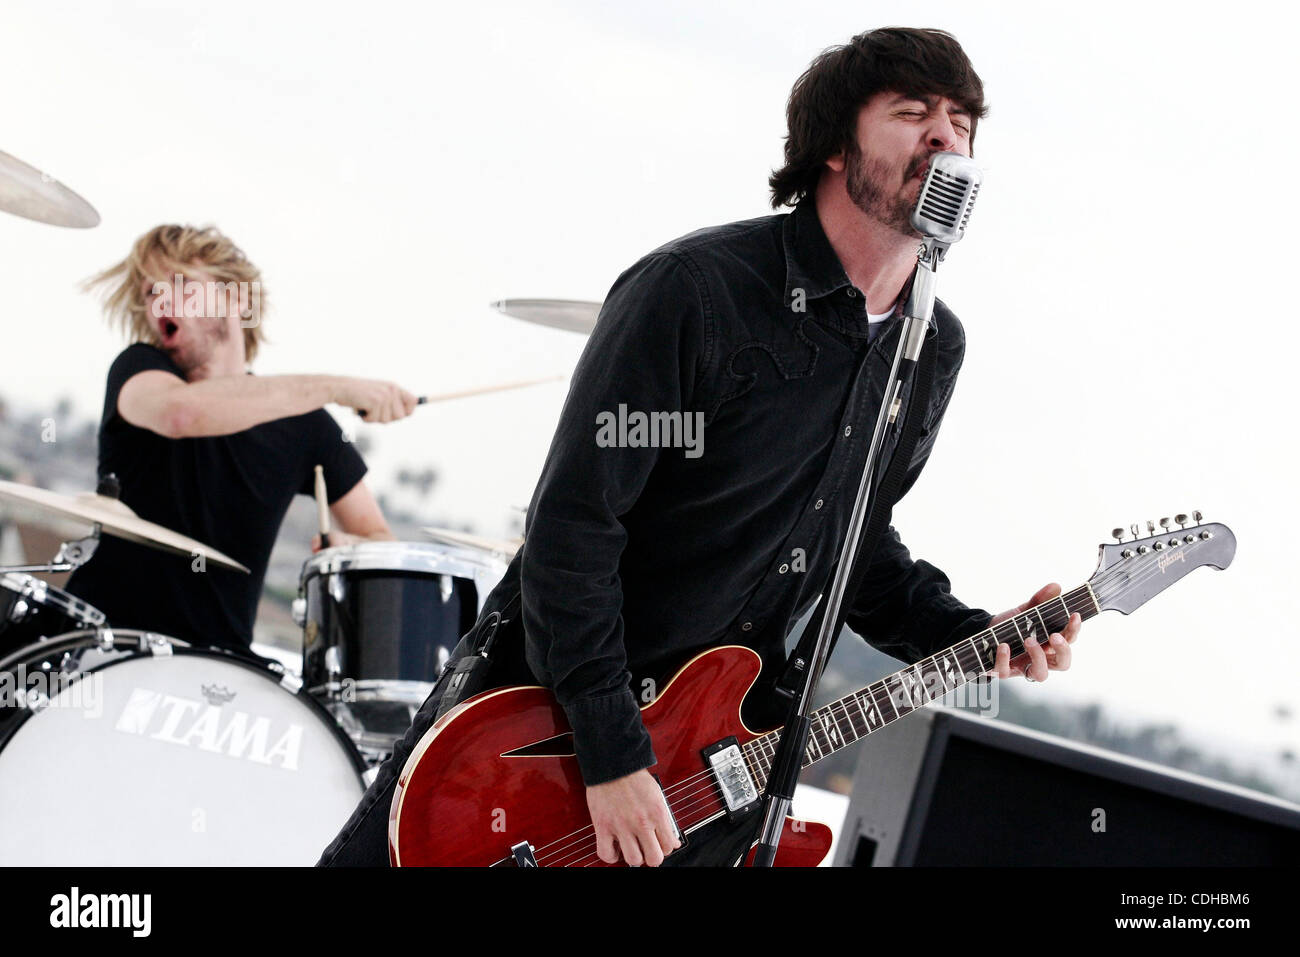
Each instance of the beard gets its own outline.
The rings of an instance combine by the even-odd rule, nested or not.
[[[855,144],[847,157],[846,176],[846,188],[850,199],[864,214],[904,236],[912,238],[922,235],[911,225],[910,218],[916,204],[917,195],[908,196],[901,191],[890,192],[886,185],[896,175],[894,169],[883,160],[867,160]],[[904,182],[910,186],[912,176],[929,163],[927,157],[908,164]]]
[[[188,374],[210,363],[218,348],[229,340],[231,333],[225,318],[198,317],[188,321],[195,323],[188,328],[189,341],[185,346],[169,350],[170,357],[182,371]]]

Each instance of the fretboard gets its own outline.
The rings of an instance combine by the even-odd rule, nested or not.
[[[1088,620],[1101,610],[1087,583],[1002,622],[813,712],[811,726],[802,766],[807,767],[992,670],[999,642],[1009,644],[1012,659],[1023,653],[1031,640],[1043,645],[1050,634],[1063,631],[1073,612]],[[766,784],[779,740],[779,729],[760,736],[743,746],[760,791]]]

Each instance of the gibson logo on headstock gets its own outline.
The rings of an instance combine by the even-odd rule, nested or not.
[[[1176,561],[1185,562],[1185,557],[1183,549],[1180,549],[1166,553],[1160,557],[1157,562],[1159,570],[1163,573],[1169,565]]]

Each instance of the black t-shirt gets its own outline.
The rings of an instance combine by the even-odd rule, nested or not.
[[[270,553],[285,513],[295,493],[314,494],[314,465],[322,464],[331,504],[353,489],[367,470],[355,447],[344,440],[337,422],[323,409],[258,425],[239,433],[217,437],[170,439],[126,422],[117,409],[121,387],[137,373],[158,368],[184,378],[177,366],[160,350],[139,342],[122,351],[110,368],[99,436],[99,474],[116,473],[121,486],[120,498],[141,517],[195,539],[238,560],[250,569],[248,576],[210,563],[196,571],[197,559],[143,546],[105,534],[91,560],[72,575],[66,589],[104,612],[111,626],[151,630],[195,643],[247,650]]]

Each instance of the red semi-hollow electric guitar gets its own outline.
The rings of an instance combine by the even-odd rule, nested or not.
[[[430,728],[410,756],[399,779],[390,812],[390,858],[394,865],[483,866],[601,866],[583,785],[564,712],[549,691],[539,687],[510,687],[481,693],[448,712]],[[1235,553],[1235,538],[1225,525],[1209,524],[1168,529],[1161,534],[1102,547],[1098,569],[1086,583],[815,711],[803,764],[807,766],[992,670],[998,642],[1009,643],[1013,657],[1065,627],[1072,612],[1088,619],[1104,610],[1132,611],[1198,566],[1227,567]],[[740,704],[761,670],[758,654],[744,647],[724,646],[702,653],[686,664],[641,715],[660,763],[650,769],[661,784],[670,811],[686,842],[705,824],[727,817],[738,820],[760,806],[779,732],[755,733],[740,721]],[[814,866],[830,851],[831,831],[825,825],[787,819],[775,864],[782,866]]]

